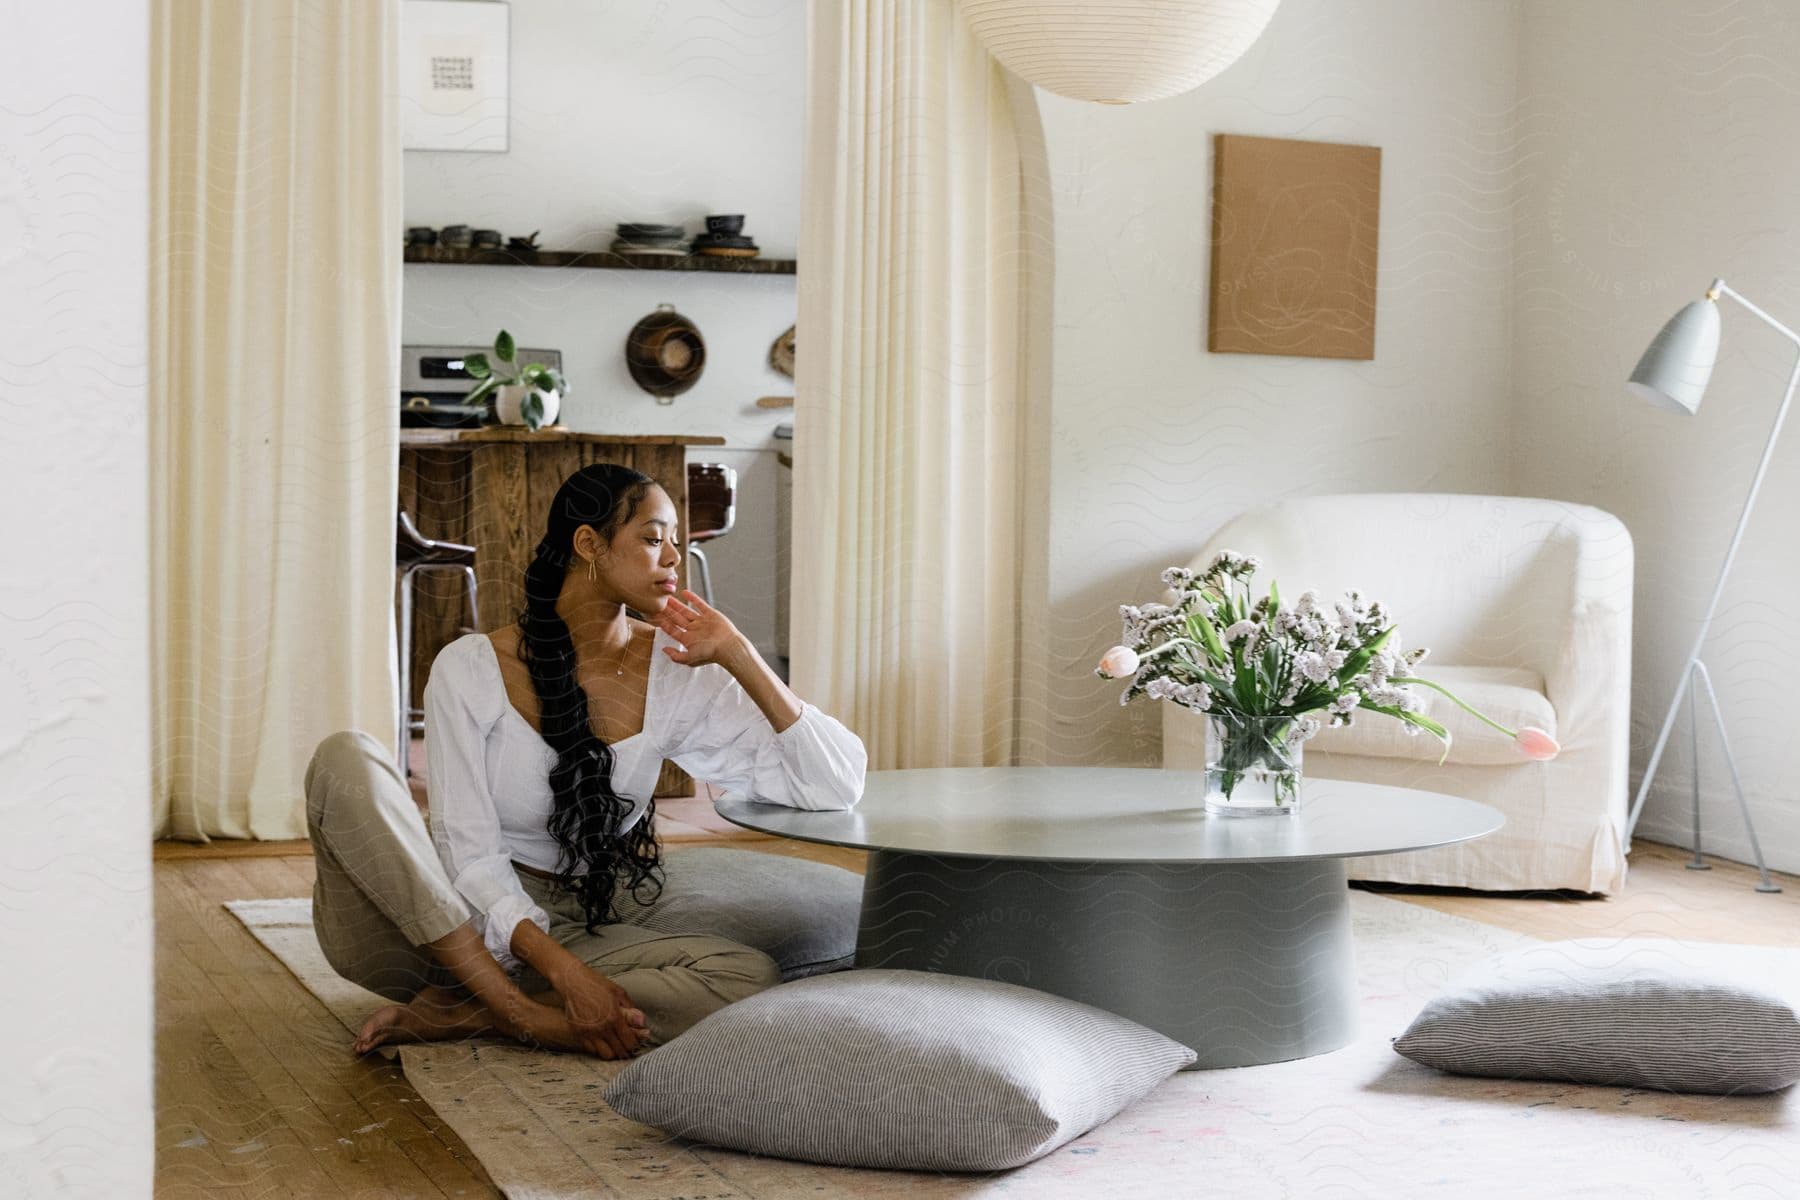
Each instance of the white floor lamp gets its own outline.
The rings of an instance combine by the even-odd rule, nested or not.
[[[1798,355],[1722,565],[1716,584],[1629,815],[1625,834],[1627,850],[1684,697],[1689,698],[1693,761],[1693,860],[1687,864],[1690,869],[1709,869],[1701,854],[1700,784],[1698,751],[1699,691],[1704,690],[1730,771],[1738,802],[1760,874],[1759,892],[1780,892],[1765,866],[1726,731],[1723,714],[1700,654],[1800,378],[1800,359]],[[1727,286],[1722,279],[1715,279],[1702,300],[1689,303],[1667,322],[1642,356],[1627,386],[1636,395],[1659,408],[1689,415],[1696,414],[1716,361],[1721,320],[1716,301],[1721,294],[1731,297],[1800,347],[1800,336]]]

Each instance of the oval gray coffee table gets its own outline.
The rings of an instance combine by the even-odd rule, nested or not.
[[[1356,1004],[1346,859],[1441,846],[1486,836],[1505,823],[1498,810],[1462,798],[1379,785],[1306,779],[1300,813],[1273,817],[1213,817],[1202,811],[1203,773],[1154,769],[1052,767],[872,771],[857,809],[814,813],[727,796],[714,802],[717,813],[740,826],[789,838],[868,850],[856,959],[857,968],[904,968],[999,980],[1058,994],[1129,1017],[1195,1049],[1198,1068],[1241,1066],[1307,1057],[1344,1046],[1354,1037]]]

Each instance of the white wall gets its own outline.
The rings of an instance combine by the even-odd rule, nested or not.
[[[523,235],[538,229],[544,248],[605,249],[620,221],[684,223],[697,232],[706,213],[741,212],[766,257],[794,258],[798,236],[805,21],[803,0],[751,0],[725,5],[708,0],[512,0],[510,142],[507,154],[406,153],[405,198],[407,225],[468,224]],[[524,344],[560,349],[572,390],[561,421],[581,432],[722,434],[726,448],[694,448],[689,458],[735,465],[740,477],[738,527],[710,549],[719,602],[767,655],[774,648],[776,447],[769,434],[793,411],[757,409],[760,395],[792,395],[792,381],[767,367],[768,347],[796,318],[794,277],[410,265],[405,270],[403,336],[407,342],[485,343],[504,325]],[[666,300],[695,321],[707,343],[708,365],[699,384],[666,407],[637,388],[624,368],[623,345],[630,327]]]
[[[1521,67],[1515,364],[1518,395],[1516,481],[1520,490],[1595,504],[1619,514],[1637,539],[1632,759],[1636,786],[1694,635],[1795,355],[1795,348],[1741,307],[1722,301],[1722,352],[1705,403],[1692,419],[1654,411],[1625,394],[1622,384],[1659,325],[1719,276],[1789,326],[1800,327],[1800,236],[1795,236],[1800,164],[1793,151],[1800,115],[1800,8],[1737,0],[1717,5],[1668,0],[1537,0],[1528,7]],[[1800,668],[1800,563],[1791,534],[1792,515],[1800,505],[1800,429],[1790,426],[1776,455],[1706,651],[1769,864],[1800,871],[1800,743],[1794,736],[1793,679]],[[1684,716],[1638,831],[1643,837],[1689,844],[1687,785],[1691,770]],[[1751,857],[1721,755],[1703,746],[1706,843],[1741,862]]]
[[[71,0],[57,5],[8,6],[8,35],[24,48],[0,79],[0,354],[6,386],[0,405],[0,510],[6,514],[5,567],[0,582],[0,917],[4,1033],[0,1044],[0,1192],[16,1197],[148,1197],[152,1162],[152,1033],[145,372],[146,315],[148,26],[144,9],[96,0]]]
[[[1044,758],[1054,762],[1160,762],[1156,706],[1117,707],[1118,686],[1090,674],[1099,652],[1118,638],[1117,605],[1158,597],[1160,568],[1191,556],[1215,527],[1244,508],[1289,494],[1380,490],[1505,491],[1512,367],[1510,174],[1518,6],[1511,0],[1399,0],[1350,6],[1334,0],[1284,0],[1266,33],[1243,59],[1199,91],[1163,102],[1119,108],[1082,104],[1040,93],[1055,196],[1055,329],[1051,490],[1049,671],[1053,682]],[[1205,351],[1212,135],[1220,132],[1373,144],[1383,151],[1376,356],[1371,362],[1218,354]]]

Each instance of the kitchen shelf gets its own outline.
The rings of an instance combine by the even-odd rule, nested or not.
[[[534,252],[430,246],[406,246],[403,260],[409,264],[596,268],[600,269],[783,275],[795,275],[797,270],[796,260],[764,258],[730,258],[699,255],[672,256],[619,254],[608,251],[569,251],[541,250]]]

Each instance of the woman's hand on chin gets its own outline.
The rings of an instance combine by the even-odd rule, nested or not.
[[[680,647],[665,647],[664,651],[674,662],[693,667],[715,662],[729,669],[748,646],[747,641],[727,617],[690,590],[683,590],[682,599],[670,598],[653,622],[678,643]]]

